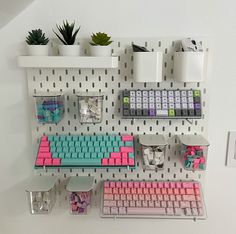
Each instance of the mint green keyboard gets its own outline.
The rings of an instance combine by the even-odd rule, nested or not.
[[[134,140],[133,136],[129,135],[50,135],[41,137],[39,148],[37,156],[35,163],[35,168],[48,167],[115,167],[135,167],[135,159]]]

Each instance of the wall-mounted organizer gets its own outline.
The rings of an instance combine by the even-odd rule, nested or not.
[[[176,50],[176,42],[180,38],[143,38],[145,39],[125,38],[115,39],[112,45],[112,52],[117,55],[118,69],[109,69],[109,67],[102,69],[96,69],[96,65],[85,67],[91,67],[91,69],[82,69],[77,63],[70,67],[68,58],[60,57],[60,65],[53,67],[53,62],[50,66],[38,62],[33,64],[25,57],[20,59],[19,66],[27,68],[28,87],[30,107],[32,111],[34,107],[34,101],[33,96],[38,93],[44,91],[48,92],[59,91],[65,93],[66,108],[64,117],[57,125],[43,125],[35,121],[31,121],[33,145],[36,153],[42,136],[72,135],[97,135],[102,134],[106,135],[127,134],[134,135],[135,157],[135,165],[133,168],[121,167],[106,168],[70,167],[46,167],[42,166],[37,168],[34,173],[44,175],[60,175],[58,190],[60,203],[56,204],[61,207],[61,203],[65,202],[64,186],[63,181],[70,176],[95,176],[92,202],[95,207],[100,207],[100,181],[105,180],[195,180],[200,181],[203,185],[204,179],[204,171],[185,171],[179,159],[179,146],[176,135],[187,134],[200,134],[207,137],[207,118],[208,110],[207,83],[183,83],[175,82],[173,75],[174,53]],[[173,90],[198,90],[201,94],[201,118],[195,118],[191,121],[186,121],[187,118],[159,119],[154,118],[150,119],[132,118],[122,119],[121,90]],[[154,52],[163,51],[163,68],[162,72],[163,82],[151,83],[134,82],[133,77],[133,53],[131,50],[132,43],[142,45]],[[168,144],[166,148],[164,166],[163,170],[149,170],[143,169],[141,151],[138,145],[136,136],[141,134],[160,134],[164,136]],[[93,91],[104,92],[103,109],[103,119],[102,123],[89,125],[85,124],[80,124],[79,117],[76,92],[90,92]],[[88,42],[85,46],[84,51],[88,51]],[[203,41],[203,45],[207,48],[207,41]],[[35,116],[30,116],[34,120]]]
[[[201,82],[205,80],[206,76],[207,57],[207,53],[205,52],[190,52],[187,51],[183,52],[175,52],[174,57],[174,79],[179,82]]]
[[[133,55],[133,67],[134,75],[133,73],[134,81],[137,82],[161,82],[163,79],[162,75],[163,57],[163,53],[161,52],[134,52]]]
[[[46,214],[50,213],[56,201],[56,188],[55,184],[57,180],[56,176],[53,177],[49,176],[34,176],[26,188],[27,196],[30,212],[32,214]]]
[[[44,92],[40,93],[34,94],[35,102],[36,117],[39,123],[56,123],[60,122],[64,115],[65,111],[65,103],[64,94],[61,92],[53,92],[49,93],[47,92]]]
[[[207,156],[208,152],[209,142],[201,135],[179,135],[178,138],[180,142],[180,150],[181,160],[183,163],[184,168],[187,170],[194,170],[192,171],[201,170],[206,170]]]

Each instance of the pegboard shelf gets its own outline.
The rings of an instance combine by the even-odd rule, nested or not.
[[[76,57],[52,56],[20,56],[18,57],[17,58],[17,63],[19,67],[32,68],[117,68],[118,66],[118,56],[104,57],[80,56]]]

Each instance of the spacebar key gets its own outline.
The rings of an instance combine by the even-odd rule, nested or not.
[[[127,214],[138,215],[166,215],[166,209],[164,208],[148,208],[132,207],[128,207],[127,210]]]

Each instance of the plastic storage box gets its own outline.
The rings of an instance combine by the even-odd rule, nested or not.
[[[55,184],[57,180],[57,177],[51,176],[34,176],[30,183],[29,184],[26,189],[28,200],[30,212],[32,214],[49,214],[52,209],[56,201],[56,191]]]
[[[39,123],[57,123],[61,121],[64,115],[65,111],[65,101],[64,96],[62,93],[58,92],[55,92],[51,93],[39,93],[34,95],[36,108],[36,117]]]
[[[141,145],[142,156],[143,164],[143,168],[147,170],[150,170],[163,169],[164,167],[165,154],[166,150],[167,143],[163,135],[158,135],[147,134],[143,135],[139,135],[139,141]]]
[[[180,143],[180,152],[181,160],[183,163],[184,168],[187,170],[205,170],[206,166],[208,150],[209,143],[203,136],[199,135],[180,135],[178,136]]]
[[[69,207],[70,211],[71,214],[80,215],[87,214],[89,211],[91,207],[91,198],[94,180],[94,177],[84,176],[76,176],[70,178],[68,183],[66,187],[66,189],[68,192]]]
[[[103,106],[103,97],[104,97],[103,93],[97,92],[79,92],[78,94],[77,92],[78,101],[79,115],[79,119],[81,123],[98,123],[102,122]]]

